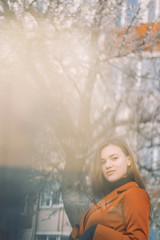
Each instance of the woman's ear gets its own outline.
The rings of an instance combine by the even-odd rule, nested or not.
[[[127,166],[130,166],[131,164],[131,160],[129,156],[127,158]]]

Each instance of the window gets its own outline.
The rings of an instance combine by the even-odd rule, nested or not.
[[[51,192],[47,191],[44,191],[41,195],[40,202],[40,206],[43,207],[51,207],[52,203],[52,196]]]
[[[159,111],[159,103],[160,81],[159,82],[160,75],[160,57],[152,57],[150,58],[146,58],[142,59],[141,66],[141,82],[140,86],[141,96],[141,101],[139,106],[140,108],[140,114],[139,118],[141,122],[140,126],[139,131],[141,137],[141,141],[138,141],[144,143],[140,147],[140,157],[142,160],[141,165],[146,166],[146,168],[155,170],[159,168],[159,155],[160,155],[159,136],[160,132],[159,123],[160,116]]]
[[[160,58],[146,58],[142,60],[142,64],[141,69],[142,69],[141,74],[141,91],[149,94],[153,93],[156,94],[158,93],[159,95],[160,87],[160,83],[159,79],[160,73]]]
[[[40,201],[40,207],[42,208],[46,208],[55,207],[53,206],[58,207],[63,206],[62,196],[60,191],[58,190],[52,191],[48,189],[49,190],[43,190],[45,191],[41,194]]]
[[[122,23],[121,22],[122,18],[121,20],[122,16],[122,4],[121,0],[116,0],[116,11],[115,24],[117,27],[121,26]]]
[[[153,23],[155,20],[155,1],[153,0],[149,2],[148,7],[148,23]]]
[[[111,68],[111,76],[113,87],[113,89],[114,95],[117,100],[120,99],[122,94],[123,89],[122,85],[123,86],[121,81],[122,79],[121,80],[122,76],[122,72],[121,68],[122,68],[120,63],[114,63],[113,67],[112,65]]]
[[[121,101],[124,96],[125,98],[125,92],[127,88],[127,92],[131,92],[131,95],[132,93],[134,97],[134,90],[136,90],[137,84],[137,79],[135,78],[137,71],[137,61],[133,58],[121,58],[121,60],[112,62],[112,65],[110,69],[111,71],[111,79],[113,88],[112,91],[116,100]]]
[[[137,16],[138,12],[138,0],[128,0],[127,3],[126,15],[126,19],[128,23],[132,23]]]
[[[53,204],[58,205],[62,203],[62,196],[60,191],[55,191],[53,194],[52,198]]]

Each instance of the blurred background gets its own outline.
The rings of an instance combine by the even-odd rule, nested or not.
[[[126,139],[134,154],[137,164],[146,183],[146,187],[150,197],[152,206],[150,225],[150,240],[160,240],[160,234],[160,36],[160,0],[110,0],[92,1],[76,0],[0,0],[0,217],[0,240],[65,240],[70,233],[73,224],[78,223],[84,211],[90,205],[90,172],[95,153],[100,144],[108,137],[115,136],[120,136]]]

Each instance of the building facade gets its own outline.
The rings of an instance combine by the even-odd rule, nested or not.
[[[31,228],[25,229],[23,236],[23,240],[67,240],[69,235],[71,231],[71,226],[68,219],[67,215],[66,215],[61,195],[53,192],[51,191],[44,191],[44,192],[40,194],[35,205],[35,212],[33,215]]]

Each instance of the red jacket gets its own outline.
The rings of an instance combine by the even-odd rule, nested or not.
[[[134,182],[129,182],[120,187],[116,189],[105,197],[99,202],[97,204],[93,204],[83,215],[81,221],[79,232],[75,226],[73,229],[71,235],[74,238],[81,236],[87,229],[93,225],[97,224],[97,226],[93,236],[93,240],[148,240],[149,232],[149,221],[150,201],[146,191],[138,187],[138,185]]]

